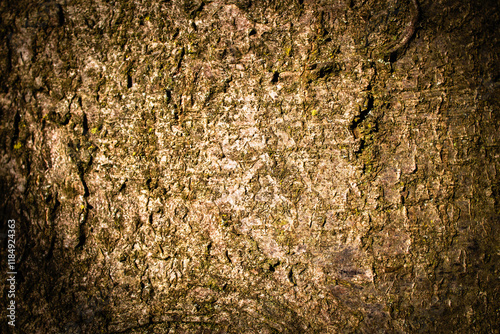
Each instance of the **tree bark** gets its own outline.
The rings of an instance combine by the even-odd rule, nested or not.
[[[53,0],[1,2],[0,171],[2,230],[2,278],[7,271],[8,220],[16,220],[16,327],[9,326],[7,304],[0,310],[2,333],[412,333],[420,332],[500,333],[500,271],[499,98],[499,13],[496,1],[404,0],[269,1],[265,0],[162,1]]]

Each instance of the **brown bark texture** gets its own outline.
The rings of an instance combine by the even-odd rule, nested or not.
[[[497,1],[417,0],[172,0],[158,1],[68,0],[28,1],[1,1],[0,14],[0,209],[2,300],[0,332],[5,333],[499,333],[500,323],[500,82],[500,19]],[[7,220],[16,219],[16,327],[7,325]]]

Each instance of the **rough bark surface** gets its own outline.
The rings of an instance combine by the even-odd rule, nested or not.
[[[7,325],[5,306],[0,310],[1,332],[36,333],[419,333],[431,332],[500,333],[500,209],[499,14],[496,1],[398,0],[268,1],[264,0],[162,1],[58,0],[54,1],[3,1],[0,10],[0,113],[0,171],[2,234],[8,219],[17,219],[18,320],[15,329]],[[2,277],[5,277],[6,243],[1,243]]]

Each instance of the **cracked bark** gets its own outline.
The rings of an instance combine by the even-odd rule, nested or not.
[[[499,17],[495,1],[312,1],[95,1],[69,1],[1,2],[0,69],[4,76],[0,83],[1,233],[5,234],[7,219],[17,219],[18,320],[16,330],[20,333],[159,333],[184,332],[247,333],[498,332],[499,314],[499,113]],[[1,332],[14,332],[3,320]],[[2,264],[7,257],[6,247],[1,247]]]

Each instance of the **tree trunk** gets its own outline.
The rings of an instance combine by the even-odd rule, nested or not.
[[[407,0],[226,0],[200,1],[24,0],[1,2],[0,171],[2,229],[1,270],[4,282],[1,332],[24,333],[415,333],[419,332],[500,333],[500,196],[499,171],[500,21],[497,1]],[[15,268],[8,267],[8,260],[9,220],[15,220]],[[15,327],[9,325],[7,305],[15,300]],[[10,276],[15,275],[15,297],[8,297]]]

